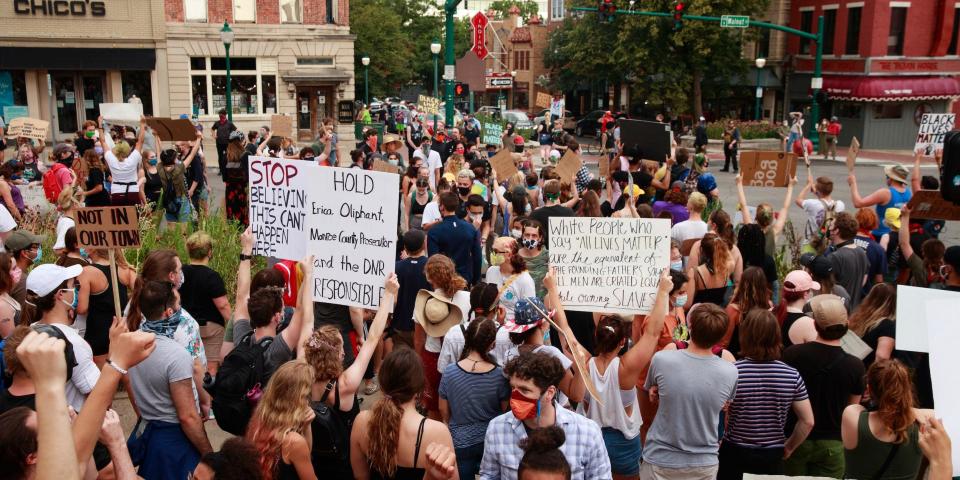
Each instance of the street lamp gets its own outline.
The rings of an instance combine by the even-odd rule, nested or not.
[[[766,63],[766,58],[757,58],[755,61],[757,72],[756,79],[755,120],[761,120],[761,102],[763,94],[761,83],[761,71]]]
[[[220,38],[225,48],[226,85],[226,108],[228,119],[232,123],[232,86],[230,62],[230,47],[234,40],[235,35],[227,22],[225,21],[220,32]]]
[[[515,102],[516,89],[515,80],[517,73],[514,69],[510,72],[511,78],[511,97],[513,105],[513,109],[514,108],[516,107]]]
[[[361,58],[361,62],[364,66],[365,86],[365,103],[369,108],[369,90],[368,73],[368,69],[370,62],[370,58],[366,55]]]
[[[434,68],[434,74],[433,95],[435,98],[439,98],[438,77],[438,57],[441,50],[441,45],[438,39],[435,38],[430,45],[430,50],[433,56]],[[440,112],[435,112],[434,115],[433,129],[434,135],[436,135],[437,127],[437,120]]]

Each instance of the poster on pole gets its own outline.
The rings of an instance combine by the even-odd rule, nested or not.
[[[789,184],[790,180],[796,173],[796,154],[777,151],[743,151],[740,155],[740,160],[744,185],[756,187],[785,187]]]
[[[49,128],[49,122],[43,120],[25,117],[20,117],[9,121],[5,135],[8,137],[24,137],[43,142],[46,140]]]
[[[309,196],[311,191],[315,190],[316,170],[323,168],[311,162],[279,159],[270,157],[250,156],[249,161],[249,213],[250,225],[255,238],[253,254],[289,260],[302,260],[306,255],[306,218],[310,212]]]
[[[503,132],[503,126],[498,123],[489,123],[485,122],[481,124],[482,126],[482,143],[489,145],[494,145],[501,146],[501,139]]]
[[[417,105],[419,108],[419,110],[428,115],[434,114],[439,115],[440,113],[440,104],[441,102],[439,98],[432,97],[423,95],[419,95]]]
[[[115,207],[86,207],[77,209],[76,229],[78,244],[86,247],[97,248],[132,248],[139,247],[141,243],[137,209],[133,206],[117,206]]]
[[[561,182],[568,182],[572,183],[575,181],[577,172],[582,168],[582,160],[576,153],[571,150],[567,150],[563,156],[559,161],[556,168],[556,172],[560,177]]]
[[[945,134],[954,128],[956,118],[956,114],[950,113],[943,114],[923,114],[921,119],[914,150],[915,151],[923,149],[923,154],[927,156],[931,156],[938,150],[943,148]]]
[[[670,234],[671,224],[670,219],[575,217],[552,217],[549,221],[549,265],[556,270],[558,288],[565,310],[634,314],[648,314],[655,301],[661,272],[668,267],[670,260]]]
[[[928,335],[930,350],[930,373],[934,402],[936,406],[936,417],[940,418],[947,433],[952,439],[953,478],[960,476],[960,442],[955,440],[960,437],[960,406],[955,400],[960,393],[960,384],[956,380],[956,368],[960,361],[960,351],[956,347],[955,340],[960,337],[960,325],[956,321],[957,302],[939,300],[927,302],[925,314],[930,321]]]
[[[310,200],[310,214],[307,220],[307,251],[315,256],[313,286],[313,301],[368,308],[378,308],[386,276],[394,271],[397,250],[398,198],[397,192],[400,179],[398,174],[364,170],[318,167],[311,191],[316,193]]]

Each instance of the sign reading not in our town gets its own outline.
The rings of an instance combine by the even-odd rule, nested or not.
[[[83,246],[95,248],[130,247],[139,247],[141,239],[139,230],[138,213],[135,206],[116,206],[114,207],[86,207],[77,209],[76,227],[78,243]]]

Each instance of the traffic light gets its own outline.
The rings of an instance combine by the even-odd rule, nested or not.
[[[683,25],[682,21],[685,13],[686,3],[682,0],[678,0],[674,7],[674,30],[677,31],[681,30]]]
[[[599,0],[598,13],[599,19],[601,23],[609,23],[614,21],[615,15],[617,9],[616,5],[613,0]]]
[[[460,97],[464,95],[465,91],[465,85],[461,82],[457,82],[455,85],[454,90],[455,96]]]

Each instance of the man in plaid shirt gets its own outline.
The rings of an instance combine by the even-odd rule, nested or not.
[[[510,381],[512,392],[510,403],[512,410],[491,420],[486,432],[484,453],[479,475],[483,479],[497,479],[516,480],[519,465],[524,453],[519,444],[533,429],[557,425],[563,429],[566,439],[560,449],[570,466],[572,479],[612,479],[611,467],[599,425],[585,417],[556,405],[555,400],[564,371],[559,360],[546,353],[536,352],[523,353],[509,361],[504,370]]]

